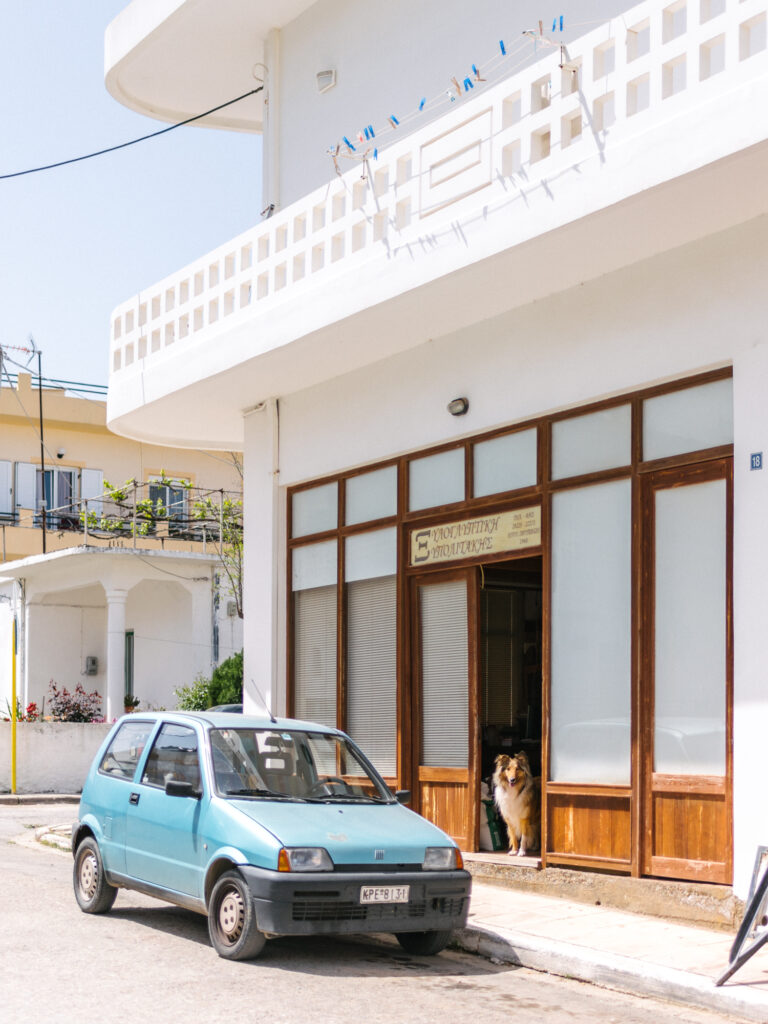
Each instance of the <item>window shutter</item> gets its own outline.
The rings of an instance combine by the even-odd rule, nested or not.
[[[0,461],[0,515],[7,516],[12,515],[13,511],[12,494],[12,470],[13,464],[9,461]]]
[[[15,470],[15,506],[36,511],[37,505],[38,480],[37,482],[38,468],[34,464],[16,463]]]
[[[337,651],[337,586],[333,584],[294,592],[295,630],[295,716],[299,718],[335,727],[337,722],[336,677]]]
[[[88,511],[100,516],[103,510],[103,503],[101,499],[104,491],[103,474],[101,470],[85,468],[81,470],[80,479],[80,496],[83,501],[88,500]]]
[[[421,587],[420,591],[422,692],[422,748],[420,762],[423,766],[448,767],[466,767],[468,763],[468,644],[467,587],[464,579]]]
[[[396,750],[397,729],[396,722],[397,675],[396,670],[396,579],[393,575],[347,583],[347,730],[382,774],[393,777],[397,773]]]

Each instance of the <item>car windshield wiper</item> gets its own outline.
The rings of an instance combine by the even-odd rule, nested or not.
[[[272,799],[289,800],[296,800],[301,802],[302,798],[293,796],[289,794],[278,793],[268,789],[260,788],[240,788],[236,789],[228,789],[224,791],[226,796],[242,796],[263,797]]]
[[[365,795],[343,794],[326,794],[323,795],[305,798],[307,802],[354,802],[377,803],[383,803],[384,801]]]

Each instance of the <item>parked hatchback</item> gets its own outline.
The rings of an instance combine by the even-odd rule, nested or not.
[[[74,887],[77,902],[85,913],[104,913],[112,907],[119,887],[133,889],[207,915],[210,940],[220,956],[237,961],[258,956],[268,936],[392,932],[405,950],[415,954],[435,954],[446,946],[452,930],[465,924],[471,884],[458,848],[446,834],[401,804],[407,793],[393,794],[360,749],[342,732],[312,723],[228,714],[180,713],[133,714],[119,720],[98,752],[84,786],[78,818],[73,827]]]

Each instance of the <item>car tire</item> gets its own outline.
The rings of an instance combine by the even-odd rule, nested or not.
[[[107,882],[98,843],[90,835],[81,841],[77,847],[74,860],[73,881],[75,896],[80,909],[85,913],[100,914],[109,911],[114,904],[118,889]]]
[[[450,930],[444,931],[432,930],[434,931],[396,933],[396,937],[401,947],[409,954],[430,956],[439,953],[447,946],[452,934]]]
[[[265,945],[266,937],[258,930],[253,902],[249,888],[239,871],[231,870],[221,875],[212,891],[208,907],[208,927],[211,943],[220,957],[232,960],[247,960],[257,957]]]

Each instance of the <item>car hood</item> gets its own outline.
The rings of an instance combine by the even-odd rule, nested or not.
[[[454,845],[448,836],[422,817],[397,803],[371,805],[331,803],[302,803],[255,800],[235,800],[230,802],[240,812],[272,833],[282,845],[289,847],[321,847],[327,849],[335,864],[421,864],[426,846]]]

